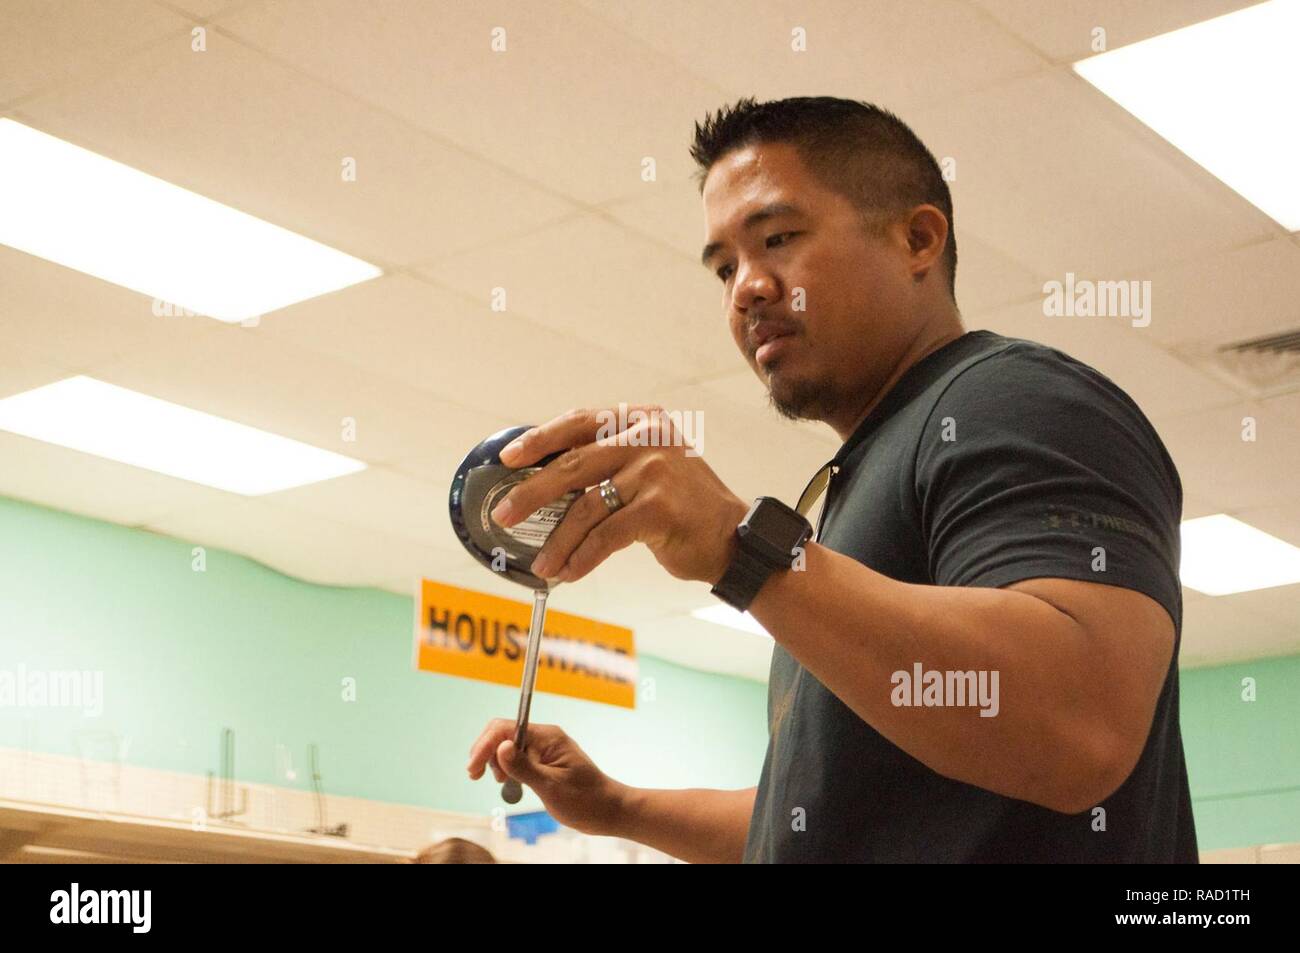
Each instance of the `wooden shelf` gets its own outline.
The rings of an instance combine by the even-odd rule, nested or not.
[[[238,825],[209,822],[204,829],[185,821],[83,810],[69,807],[0,799],[0,863],[98,862],[173,863],[399,863],[411,859],[411,852],[353,843],[342,838],[247,828]]]

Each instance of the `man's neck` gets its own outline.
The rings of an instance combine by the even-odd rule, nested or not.
[[[864,407],[854,416],[828,422],[843,441],[847,441],[860,425],[879,404],[909,369],[930,354],[967,333],[955,308],[943,320],[935,325],[926,325],[916,335],[885,381],[868,400]]]

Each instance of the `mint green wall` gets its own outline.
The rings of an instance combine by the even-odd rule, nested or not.
[[[500,804],[494,782],[468,782],[463,769],[469,745],[489,716],[513,717],[517,690],[411,671],[412,609],[410,599],[370,589],[336,589],[299,582],[239,556],[209,548],[206,573],[192,572],[188,543],[0,497],[0,669],[103,670],[106,707],[98,719],[69,710],[0,708],[0,746],[78,755],[77,731],[112,731],[129,740],[128,763],[200,774],[218,767],[219,730],[227,724],[237,731],[237,776],[245,781],[306,786],[305,746],[319,742],[327,791],[333,793],[485,814]],[[1300,656],[1182,672],[1181,718],[1201,849],[1300,841]],[[700,673],[642,656],[641,675],[655,678],[656,698],[631,711],[544,694],[535,701],[535,718],[563,725],[607,772],[628,783],[660,787],[746,787],[756,782],[766,743],[765,688],[754,682]],[[299,780],[287,782],[276,769],[276,745],[289,749]],[[357,679],[357,701],[341,700],[342,678]],[[1241,700],[1241,679],[1256,679],[1257,701]],[[539,805],[529,794],[520,809]]]
[[[1300,842],[1300,657],[1290,656],[1210,668],[1183,670],[1180,677],[1182,730],[1187,754],[1199,843],[1201,850],[1279,842]],[[1243,700],[1243,680],[1254,679],[1255,701]]]
[[[502,805],[494,781],[469,782],[464,770],[470,744],[493,715],[514,718],[518,689],[412,671],[413,609],[411,599],[375,590],[322,587],[294,580],[246,558],[209,548],[205,573],[191,571],[190,543],[0,497],[0,670],[103,670],[105,709],[97,719],[69,709],[0,707],[0,746],[76,756],[87,731],[111,731],[128,739],[126,763],[200,774],[219,769],[219,735],[225,725],[236,730],[236,775],[242,780],[308,788],[307,744],[318,742],[326,792],[480,814]],[[630,710],[547,694],[534,698],[534,719],[562,725],[609,775],[640,786],[742,788],[756,783],[766,744],[765,688],[749,680],[709,675],[643,656],[639,678],[653,677],[656,698]],[[298,781],[288,783],[276,768],[277,743],[291,752]],[[342,701],[344,677],[356,678],[357,701]],[[531,792],[517,809],[541,807]]]

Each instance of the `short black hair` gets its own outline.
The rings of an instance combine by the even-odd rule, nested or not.
[[[881,218],[921,204],[930,204],[942,210],[950,226],[944,255],[948,262],[948,289],[954,300],[957,251],[951,194],[934,155],[904,122],[888,111],[868,103],[831,97],[797,97],[760,103],[749,97],[706,117],[704,123],[696,123],[690,154],[699,166],[696,176],[701,194],[710,168],[724,155],[736,149],[763,143],[784,142],[792,145],[816,179],[831,190],[845,196],[861,210],[870,229],[878,228]]]

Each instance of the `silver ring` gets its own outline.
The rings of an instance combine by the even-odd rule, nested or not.
[[[600,495],[608,510],[611,514],[622,508],[624,504],[619,496],[618,492],[611,479],[606,479],[599,484],[599,489]]]

